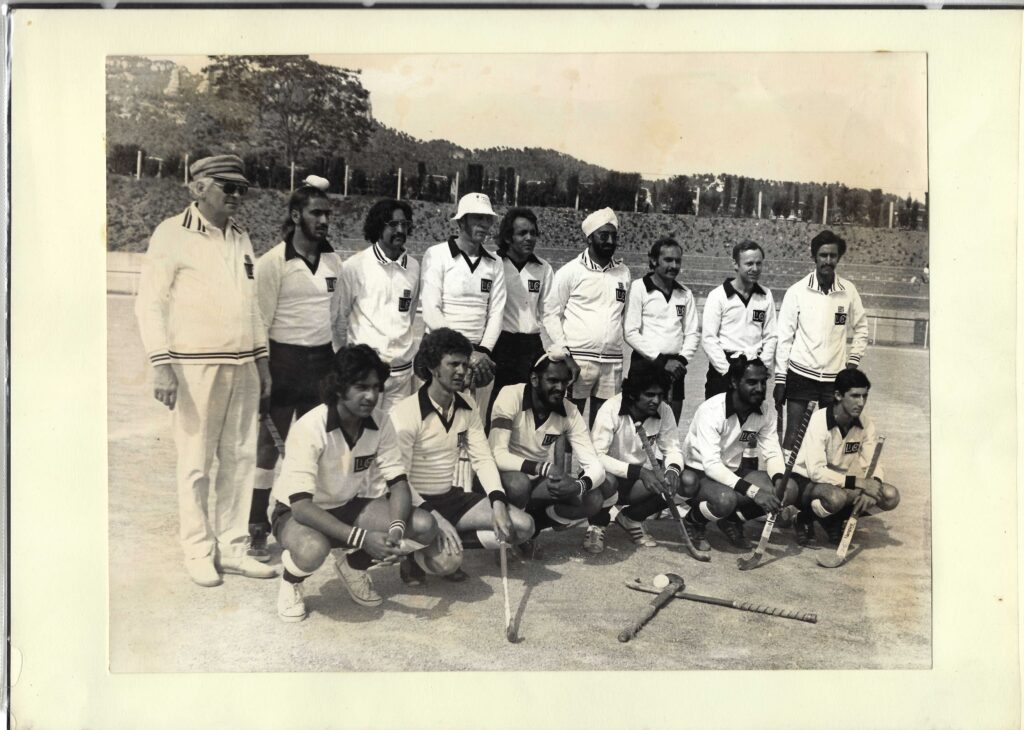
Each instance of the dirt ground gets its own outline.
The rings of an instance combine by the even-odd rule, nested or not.
[[[660,546],[637,551],[619,528],[609,527],[605,553],[592,557],[580,549],[583,529],[541,535],[544,559],[514,566],[510,573],[511,608],[521,641],[506,642],[500,572],[494,553],[470,550],[463,565],[472,579],[457,585],[432,578],[424,588],[410,589],[399,581],[397,567],[374,570],[374,582],[386,601],[377,609],[361,608],[349,599],[329,563],[306,581],[307,620],[284,625],[275,614],[277,581],[227,576],[219,588],[201,588],[188,581],[179,549],[170,414],[150,396],[147,367],[132,311],[133,297],[108,295],[109,601],[111,672],[206,672],[528,670],[811,669],[922,669],[931,665],[931,530],[928,351],[871,347],[861,365],[874,381],[868,411],[887,439],[884,457],[887,479],[899,487],[903,500],[895,512],[860,520],[852,561],[834,571],[818,567],[813,549],[796,550],[790,531],[777,530],[762,566],[746,573],[736,570],[736,552],[714,528],[709,530],[713,561],[698,564],[680,549],[677,527],[669,520],[653,521],[651,531]],[[818,623],[812,624],[679,600],[664,608],[629,645],[617,642],[617,633],[634,620],[653,597],[626,589],[623,582],[671,571],[683,576],[690,592],[817,613]],[[690,366],[683,420],[684,426],[702,398],[706,361],[701,351]]]

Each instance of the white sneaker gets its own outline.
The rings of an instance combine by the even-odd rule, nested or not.
[[[185,560],[185,567],[192,581],[201,586],[206,587],[212,587],[222,584],[222,579],[215,566],[213,556],[209,555],[197,558],[190,558]]]
[[[277,600],[277,612],[282,621],[291,623],[302,621],[306,616],[306,609],[302,589],[302,584],[289,582],[282,577],[280,582]]]
[[[343,584],[353,601],[363,606],[372,607],[380,606],[384,599],[375,591],[371,578],[366,571],[353,569],[348,563],[345,557],[335,558],[335,568]]]
[[[275,577],[279,574],[274,567],[261,563],[246,555],[238,556],[219,556],[219,567],[224,574],[236,574],[251,578],[266,579]]]

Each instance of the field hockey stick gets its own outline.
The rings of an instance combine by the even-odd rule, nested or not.
[[[277,428],[272,419],[268,414],[262,419],[265,426],[272,439],[276,449],[282,458],[285,456],[285,444]]]
[[[505,631],[506,639],[511,643],[515,643],[515,632],[512,623],[509,594],[508,577],[507,551],[508,547],[507,543],[501,542],[499,546],[499,550],[501,574],[504,597]]]
[[[701,562],[709,562],[711,558],[707,551],[698,551],[694,545],[686,529],[681,515],[673,499],[659,493],[662,498],[666,503],[668,508],[679,528],[685,549],[691,557]],[[635,421],[634,426],[638,436],[643,446],[645,454],[652,467],[656,471],[660,469],[654,451],[648,440],[647,435],[641,421]]]
[[[836,568],[844,563],[856,528],[859,514],[861,510],[859,506],[854,509],[845,526],[842,538],[834,554],[830,553],[817,558],[818,565],[828,568]],[[869,480],[873,475],[879,461],[881,452],[885,442],[885,436],[880,436],[876,442],[872,458],[864,478]]]
[[[806,612],[780,608],[764,605],[706,596],[679,591],[672,597],[683,600],[688,600],[750,612],[811,623],[817,623],[817,613]],[[637,579],[625,583],[628,588],[642,592],[654,594],[659,593],[659,589],[647,585]]]
[[[816,402],[812,401],[807,404],[801,419],[789,457],[786,463],[782,480],[783,496],[787,485],[794,468],[796,459],[811,417],[817,406]],[[753,553],[749,556],[738,558],[737,563],[740,570],[748,570],[757,566],[766,551],[778,512],[771,512],[767,516],[761,535]]]
[[[623,629],[618,636],[618,640],[624,643],[630,641],[651,618],[674,596],[684,589],[685,585],[683,579],[679,576],[672,574],[668,585],[662,590],[653,589],[649,592],[657,593],[657,597],[649,604],[633,624]]]

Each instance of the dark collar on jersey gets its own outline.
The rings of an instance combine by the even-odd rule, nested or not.
[[[373,255],[381,265],[388,265],[393,263],[398,265],[402,268],[406,270],[408,261],[408,255],[405,251],[400,258],[396,260],[394,260],[388,257],[378,243],[374,242],[371,247]]]
[[[732,278],[728,278],[724,281],[723,286],[724,290],[727,297],[737,296],[743,299],[743,295],[734,288],[732,284]],[[759,284],[755,282],[752,287],[751,291],[751,295],[755,294],[766,295],[765,291]]]
[[[418,391],[418,399],[422,421],[426,419],[429,415],[434,414],[441,418],[428,393],[429,383],[425,383]],[[471,406],[457,393],[453,394],[455,409],[460,408],[470,410]]]
[[[500,248],[496,255],[503,259],[507,259],[520,272],[528,264],[532,263],[537,265],[541,265],[541,261],[533,254],[531,253],[525,262],[521,265],[512,260],[508,255],[507,251],[501,251]]]
[[[733,404],[733,390],[730,390],[725,393],[725,415],[726,419],[737,413]],[[750,413],[756,413],[763,416],[763,408],[754,408]]]
[[[528,383],[525,385],[522,404],[522,411],[531,410],[534,408],[534,396],[532,384]],[[563,416],[567,416],[563,400],[559,402],[558,406],[549,409],[550,411]]]
[[[452,257],[455,258],[461,255],[465,258],[468,264],[470,263],[468,255],[457,245],[457,237],[453,236],[448,239],[449,249]],[[494,255],[493,257],[482,244],[480,247],[480,259],[486,258],[489,259],[494,260]]]
[[[660,293],[665,297],[666,301],[670,299],[674,290],[684,291],[684,287],[674,280],[672,282],[670,290],[666,293],[657,286],[654,281],[654,274],[652,273],[646,275],[641,279],[648,293],[656,291]]]
[[[340,417],[338,414],[336,404],[327,404],[328,412],[325,427],[328,433],[341,427]],[[372,417],[367,417],[361,420],[363,429],[378,430],[378,426]]]
[[[828,429],[831,430],[838,427],[834,412],[836,405],[832,404],[826,410],[826,424]],[[854,419],[850,424],[851,428],[855,426],[859,428],[864,429],[863,424],[859,417]]]
[[[305,263],[312,273],[315,273],[319,263],[320,254],[325,253],[332,253],[335,251],[328,241],[322,241],[316,251],[316,258],[312,261],[299,254],[293,244],[293,239],[294,231],[285,238],[285,247],[284,260],[289,261],[293,259],[298,258]]]

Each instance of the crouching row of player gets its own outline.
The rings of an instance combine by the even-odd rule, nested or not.
[[[870,480],[853,476],[870,453],[875,436],[872,424],[861,416],[870,383],[860,370],[847,370],[836,379],[836,401],[813,417],[791,482],[782,485],[783,457],[775,429],[775,412],[765,399],[768,371],[759,360],[736,359],[729,368],[730,390],[700,405],[683,440],[670,407],[664,400],[668,385],[662,371],[641,361],[634,364],[619,394],[602,405],[591,431],[566,393],[572,377],[567,364],[542,357],[532,368],[529,383],[505,387],[494,402],[489,441],[472,398],[464,396],[472,347],[463,335],[444,327],[425,336],[418,357],[426,383],[377,424],[372,416],[389,371],[372,349],[364,345],[343,347],[335,356],[332,371],[322,382],[322,404],[298,420],[289,432],[282,471],[273,488],[271,528],[283,551],[278,613],[284,621],[300,621],[306,614],[301,585],[338,548],[335,569],[354,601],[370,607],[383,602],[366,571],[375,562],[401,562],[400,575],[406,584],[422,584],[428,572],[461,581],[462,550],[528,543],[544,528],[565,529],[589,521],[584,547],[592,553],[601,552],[612,506],[620,506],[615,521],[638,547],[656,546],[644,523],[671,499],[689,504],[685,526],[699,549],[708,549],[705,526],[714,521],[734,546],[748,547],[742,523],[790,504],[799,504],[798,541],[806,545],[817,517],[834,540],[852,506],[894,508],[899,498],[895,488],[883,483],[880,468]],[[564,475],[552,454],[562,437],[570,444],[580,468]],[[476,476],[471,487],[459,477],[471,467]],[[645,448],[652,448],[658,464],[649,462]],[[756,470],[760,456],[768,471]]]

